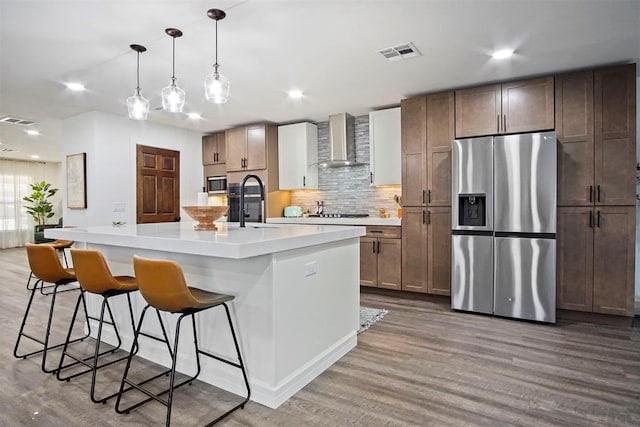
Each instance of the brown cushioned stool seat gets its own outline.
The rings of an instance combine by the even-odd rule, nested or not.
[[[136,346],[147,309],[151,307],[163,311],[180,314],[177,320],[173,350],[167,339],[167,345],[172,361],[171,369],[149,379],[136,383],[127,378],[133,354],[130,354],[120,387],[120,393],[117,398],[115,409],[117,413],[126,413],[154,399],[167,407],[166,426],[170,425],[173,394],[175,389],[190,383],[197,378],[201,370],[200,355],[204,355],[240,369],[242,373],[247,393],[243,400],[208,424],[214,424],[239,408],[243,408],[250,396],[250,388],[227,303],[233,300],[234,296],[211,292],[187,286],[182,269],[176,262],[168,260],[153,260],[134,256],[134,268],[140,291],[148,305],[144,308],[134,336],[133,346]],[[220,306],[224,307],[236,351],[238,362],[229,360],[209,353],[199,348],[195,316],[199,312]],[[187,316],[191,317],[193,331],[197,370],[193,376],[175,385],[175,377],[181,321]],[[136,389],[146,394],[148,398],[125,408],[120,408],[121,396],[130,389]],[[165,374],[169,374],[169,388],[159,393],[153,393],[142,385]],[[168,393],[166,401],[162,396]],[[129,385],[129,389],[125,389],[125,384]]]
[[[80,290],[77,286],[69,288],[65,285],[74,285],[77,280],[76,275],[73,269],[63,267],[54,249],[51,245],[27,243],[26,248],[29,265],[32,273],[37,279],[32,288],[30,288],[31,294],[23,318],[13,353],[15,358],[25,358],[35,354],[42,353],[42,359],[41,370],[46,373],[53,373],[57,369],[49,369],[46,365],[46,361],[49,350],[86,339],[89,334],[73,339],[69,335],[66,342],[54,345],[49,343],[57,293]],[[38,288],[45,297],[51,295],[51,300],[48,319],[43,340],[32,336],[26,333],[25,329],[35,295]],[[20,345],[23,337],[43,345],[41,349],[27,353],[20,353]],[[88,320],[82,292],[80,292],[79,301],[83,302],[86,322]],[[43,293],[43,288],[52,288],[53,290],[47,294]],[[71,331],[75,322],[75,315],[70,324]],[[44,283],[51,283],[45,287]]]
[[[72,247],[75,242],[68,240],[55,240],[50,242],[38,243],[41,245],[47,245],[53,247],[60,255],[61,253],[64,260],[65,267],[69,267],[65,252],[64,250]],[[30,273],[26,286],[27,290],[31,290],[30,283],[33,276],[33,272]],[[52,286],[46,286],[42,289],[50,288]]]
[[[113,276],[103,256],[99,251],[86,249],[70,249],[76,275],[83,292],[87,292],[102,296],[102,304],[99,318],[88,316],[89,319],[98,321],[98,329],[93,354],[87,357],[75,355],[68,351],[68,345],[64,345],[57,372],[57,380],[67,381],[90,372],[92,373],[92,378],[90,394],[91,400],[95,403],[104,402],[118,394],[118,391],[98,399],[95,394],[97,370],[127,359],[128,353],[120,358],[106,362],[101,365],[97,362],[101,356],[114,353],[121,348],[122,342],[109,301],[109,299],[121,295],[126,295],[132,333],[135,331],[134,319],[130,293],[139,290],[135,277],[127,276]],[[100,348],[103,326],[106,323],[112,326],[117,340],[117,345],[113,348],[100,352]],[[78,364],[84,365],[87,369],[67,375],[62,375],[67,369]],[[79,296],[72,319],[75,320],[81,301]],[[67,357],[74,361],[69,364],[64,364]],[[105,320],[105,309],[109,314],[110,320]],[[72,332],[70,327],[67,336],[68,341]],[[133,353],[137,352],[137,348],[133,348]]]

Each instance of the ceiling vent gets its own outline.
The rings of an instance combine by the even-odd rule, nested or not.
[[[28,120],[9,116],[5,116],[1,118],[0,119],[0,123],[5,123],[19,125],[24,126],[28,126],[33,124],[36,122]]]
[[[4,147],[6,148],[0,148],[0,153],[13,152],[15,152],[18,151],[10,148],[8,148]]]
[[[379,50],[379,53],[383,55],[386,59],[393,62],[412,58],[416,57],[421,56],[421,54],[414,45],[413,43],[405,43],[403,44]]]

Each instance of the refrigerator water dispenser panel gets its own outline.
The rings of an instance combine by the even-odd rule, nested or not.
[[[486,194],[460,194],[458,197],[458,207],[459,211],[458,216],[460,226],[486,226],[486,217],[487,213],[486,204]]]

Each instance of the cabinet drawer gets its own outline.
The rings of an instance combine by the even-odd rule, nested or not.
[[[389,226],[366,226],[366,237],[370,237],[375,238],[375,237],[388,238],[394,238],[401,239],[401,227]]]

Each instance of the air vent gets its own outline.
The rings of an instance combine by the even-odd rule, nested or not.
[[[421,55],[421,54],[414,45],[412,42],[403,44],[379,50],[379,53],[383,55],[386,59],[393,62],[401,60],[413,58]]]
[[[3,116],[5,117],[0,118],[0,123],[5,123],[19,125],[24,126],[28,126],[33,124],[36,122],[28,120],[15,117],[7,116]]]
[[[10,148],[0,148],[0,152],[4,153],[7,152],[15,152],[18,151]]]

